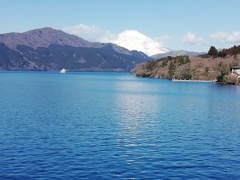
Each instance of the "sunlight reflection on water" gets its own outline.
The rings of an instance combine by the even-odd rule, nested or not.
[[[239,86],[223,86],[213,83],[174,83],[166,80],[137,78],[133,75],[124,73],[69,73],[62,76],[61,74],[40,72],[1,73],[0,80],[1,117],[0,122],[0,149],[1,153],[0,162],[1,166],[0,173],[0,179],[27,179],[49,178],[55,179],[127,179],[131,178],[140,179],[210,179],[236,179],[240,177],[239,169],[240,159],[239,148],[240,133],[238,127],[240,127],[239,114],[239,104],[240,90]]]

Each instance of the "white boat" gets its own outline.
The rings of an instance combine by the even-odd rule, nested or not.
[[[65,68],[64,68],[62,69],[61,69],[60,73],[62,73],[62,74],[67,72]]]

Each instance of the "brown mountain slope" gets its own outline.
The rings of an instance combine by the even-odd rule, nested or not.
[[[135,69],[132,72],[136,74],[136,76],[141,77],[164,78],[167,79],[174,79],[172,78],[179,79],[200,80],[204,80],[213,81],[217,80],[225,83],[238,84],[237,79],[233,80],[231,79],[231,83],[227,78],[233,78],[229,76],[231,67],[238,66],[240,65],[240,54],[233,56],[227,56],[224,58],[219,57],[217,58],[187,57],[189,56],[178,56],[174,58],[170,57],[165,58],[155,61],[151,61],[137,65]]]

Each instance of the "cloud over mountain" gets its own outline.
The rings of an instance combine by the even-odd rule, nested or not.
[[[100,29],[100,28],[94,25],[90,26],[82,24],[81,24],[69,27],[66,27],[62,29],[62,30],[70,34],[73,34],[88,40],[88,41],[97,42],[111,42],[113,38],[114,39],[116,35],[111,34],[109,31]]]
[[[224,47],[226,43],[227,44],[231,45],[240,44],[240,32],[217,32],[210,34],[204,35],[204,36],[198,32],[187,32],[187,33],[183,35],[183,37],[179,40],[174,37],[174,35],[167,35],[167,34],[152,38],[152,40],[160,46],[163,47],[167,44],[170,49],[175,49],[169,44],[175,43],[177,43],[176,44],[180,42],[186,49],[191,48],[189,49],[194,49],[194,47],[197,49],[201,48],[206,47],[205,49],[207,50],[209,46],[213,45],[221,47]],[[71,26],[63,28],[61,29],[64,31],[68,33],[73,34],[92,42],[102,42],[106,43],[108,42],[112,42],[117,44],[116,40],[118,37],[118,35],[111,32],[107,30],[102,29],[99,27],[95,25],[90,25],[78,24],[80,25]],[[128,46],[126,46],[122,45],[124,44],[118,44],[126,48],[134,49]],[[135,43],[134,47],[137,47],[136,42]]]
[[[220,45],[225,44],[239,44],[240,42],[240,32],[233,32],[229,33],[225,32],[217,32],[213,34],[211,34],[204,38],[196,35],[197,34],[191,33],[193,32],[189,32],[183,36],[182,39],[182,43],[186,45],[197,46],[205,45],[209,45],[209,46],[217,43],[218,44]]]
[[[188,32],[187,34],[183,36],[182,41],[183,44],[190,45],[197,45],[199,46],[207,43],[205,41],[203,38],[199,37],[193,33],[192,32]]]
[[[219,43],[240,43],[240,32],[234,32],[230,33],[222,32],[218,32],[214,34],[212,34],[210,35],[211,39],[216,42]]]

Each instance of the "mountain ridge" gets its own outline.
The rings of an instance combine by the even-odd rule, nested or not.
[[[164,53],[158,54],[151,56],[151,57],[155,59],[159,59],[170,56],[172,57],[181,56],[189,56],[189,57],[201,55],[205,53],[206,52],[195,52],[183,50],[178,50],[174,51],[175,50]]]
[[[47,47],[51,44],[69,45],[74,46],[83,46],[85,47],[90,46],[90,43],[82,38],[81,38],[77,36],[68,34],[60,30],[56,30],[52,28],[48,27],[37,29],[27,31],[22,33],[11,33],[1,34],[0,38],[0,42],[4,43],[9,46],[9,47],[14,48],[19,44],[21,44],[36,48],[39,47]],[[66,37],[63,40],[62,37]]]
[[[114,71],[117,69],[120,71],[128,71],[136,65],[137,63],[146,61],[150,59],[149,57],[141,52],[129,51],[128,49],[109,43],[89,42],[77,36],[66,33],[62,31],[47,27],[47,28],[34,29],[23,33],[12,33],[0,34],[0,69],[5,70],[58,70],[64,66],[69,70],[80,71],[84,70],[87,71],[91,70],[102,71]],[[55,60],[59,58],[59,61]]]

